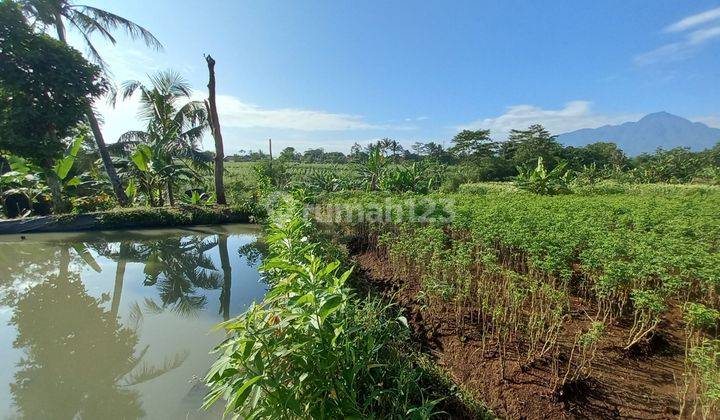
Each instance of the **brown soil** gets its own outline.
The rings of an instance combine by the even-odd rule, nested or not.
[[[497,346],[488,340],[483,351],[481,325],[466,322],[459,329],[455,309],[433,308],[432,312],[418,303],[417,296],[421,286],[414,280],[393,278],[386,262],[373,253],[365,251],[355,256],[365,282],[364,286],[391,297],[405,309],[414,337],[448,373],[454,381],[487,405],[500,417],[516,419],[595,418],[627,418],[660,419],[678,418],[680,406],[678,398],[684,369],[683,330],[679,312],[671,313],[668,320],[664,321],[658,334],[632,351],[623,350],[627,332],[622,322],[607,328],[606,337],[599,346],[590,379],[554,387],[558,374],[563,377],[574,338],[578,331],[586,330],[590,322],[585,313],[595,313],[591,303],[576,297],[572,297],[571,308],[572,317],[559,340],[559,353],[527,365],[521,343],[516,343],[508,352],[503,372]]]

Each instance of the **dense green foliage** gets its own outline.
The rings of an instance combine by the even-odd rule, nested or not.
[[[159,73],[151,77],[151,87],[145,86],[140,81],[126,81],[123,86],[123,97],[127,99],[139,90],[140,102],[140,114],[147,126],[146,131],[130,131],[123,134],[114,146],[115,150],[130,156],[131,163],[124,174],[129,178],[129,190],[125,192],[131,197],[141,196],[144,202],[152,206],[163,205],[166,191],[169,204],[174,206],[177,186],[181,184],[187,185],[202,179],[198,171],[211,172],[210,159],[199,150],[199,143],[208,126],[207,110],[204,103],[190,100],[191,89],[188,83],[176,72],[169,71]]]
[[[67,146],[63,141],[84,117],[87,107],[94,97],[101,95],[106,89],[106,84],[100,77],[99,68],[87,62],[80,53],[45,35],[36,34],[28,24],[16,4],[8,0],[0,2],[0,151],[14,154],[33,160],[36,164],[51,165]]]
[[[552,276],[563,281],[569,281],[574,270],[580,268],[586,276],[583,286],[601,297],[628,297],[631,290],[652,289],[657,293],[665,293],[664,297],[702,297],[710,303],[717,302],[720,280],[716,268],[720,262],[717,242],[720,237],[720,217],[716,210],[720,204],[720,189],[713,189],[684,193],[682,188],[674,187],[675,192],[662,195],[650,194],[619,194],[604,196],[572,196],[544,197],[509,192],[505,194],[441,195],[453,202],[454,219],[450,223],[453,229],[466,232],[476,249],[512,249],[523,253],[528,269]],[[366,206],[370,203],[385,205],[384,197],[356,194],[349,199],[343,196],[339,202]],[[405,202],[403,197],[394,200],[399,204]]]
[[[425,199],[397,196],[382,196],[358,193],[326,196],[316,211],[317,216],[345,227],[354,223],[355,232],[367,236],[368,243],[377,244],[377,251],[388,258],[391,271],[400,278],[416,278],[422,286],[419,297],[431,311],[450,306],[457,308],[459,334],[467,323],[482,325],[483,341],[498,343],[501,359],[509,345],[519,340],[526,346],[527,364],[549,354],[556,358],[557,339],[569,319],[571,295],[590,300],[596,308],[589,331],[577,336],[565,373],[557,373],[556,386],[591,375],[595,351],[607,324],[627,325],[624,344],[626,351],[660,333],[662,321],[676,308],[685,308],[688,333],[687,386],[694,386],[702,396],[698,408],[711,413],[718,403],[717,351],[706,339],[717,338],[720,316],[715,308],[720,307],[720,213],[720,191],[717,187],[649,186],[632,190],[629,194],[540,196],[492,184],[476,187],[464,194],[431,195],[437,206],[419,205]],[[340,207],[347,214],[370,213],[384,217],[355,220],[341,217],[328,218],[322,213]],[[422,222],[418,216],[450,216]]]
[[[222,398],[226,401],[226,412],[246,418],[427,418],[436,410],[437,400],[429,400],[424,387],[426,374],[408,353],[407,344],[409,333],[406,320],[389,307],[374,299],[359,300],[346,284],[352,270],[343,270],[335,249],[317,237],[314,225],[302,217],[302,206],[291,200],[281,202],[272,213],[267,238],[270,254],[261,267],[270,288],[262,303],[254,305],[241,316],[222,325],[231,335],[218,349],[220,356],[206,377],[212,388],[205,402],[208,407]]]
[[[519,175],[516,178],[516,184],[518,188],[542,195],[553,195],[570,192],[567,180],[568,172],[563,172],[567,162],[562,162],[549,171],[546,168],[542,157],[538,157],[536,166],[533,170],[526,167],[518,168]]]

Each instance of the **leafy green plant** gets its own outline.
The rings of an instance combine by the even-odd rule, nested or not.
[[[252,306],[245,314],[222,325],[232,335],[218,347],[219,358],[206,376],[211,388],[205,402],[207,408],[224,398],[226,406],[225,413],[246,418],[345,418],[349,417],[428,418],[433,412],[436,401],[425,401],[419,384],[421,372],[403,357],[400,342],[408,337],[406,321],[378,301],[359,302],[346,285],[352,270],[342,270],[339,260],[327,259],[327,247],[311,238],[312,225],[301,217],[301,208],[285,201],[273,213],[267,239],[270,255],[261,268],[271,287],[263,302]]]
[[[361,171],[366,182],[366,187],[368,191],[373,191],[377,190],[380,177],[387,163],[387,158],[382,153],[379,147],[376,146],[371,148],[368,153],[368,156],[366,160],[361,166]]]
[[[700,303],[693,303],[691,302],[686,305],[685,309],[684,320],[688,328],[694,331],[712,331],[717,329],[720,318],[720,310],[714,309]]]
[[[542,157],[538,157],[537,164],[533,170],[526,167],[517,167],[518,173],[515,183],[519,188],[541,195],[553,195],[570,192],[567,183],[568,172],[564,172],[567,162],[562,162],[557,165],[550,171],[547,170]]]
[[[283,190],[287,188],[291,179],[287,165],[284,161],[277,161],[263,160],[253,165],[252,169],[261,187],[266,191]]]
[[[422,163],[415,162],[410,164],[391,166],[387,167],[380,175],[379,189],[397,193],[408,192],[413,192],[421,194],[426,194],[435,189],[439,186],[441,178],[439,174],[443,169],[437,166],[433,167]]]
[[[655,290],[643,289],[636,289],[631,292],[631,298],[634,308],[634,321],[629,333],[629,337],[625,350],[629,349],[640,341],[654,332],[661,320],[660,315],[668,309],[667,305],[663,296]]]
[[[702,418],[706,419],[715,418],[720,408],[720,340],[705,340],[700,344],[690,349],[689,358],[693,375],[695,377],[698,396],[698,400],[693,409],[692,416],[694,418],[699,408]]]
[[[184,204],[193,205],[203,205],[207,206],[215,203],[215,195],[212,193],[201,193],[196,190],[192,190],[189,196],[183,196],[182,201]]]

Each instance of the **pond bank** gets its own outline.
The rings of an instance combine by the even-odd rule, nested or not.
[[[105,230],[184,226],[235,223],[248,223],[253,221],[252,212],[243,207],[223,206],[181,206],[183,207],[130,208],[84,214],[73,214],[55,215],[12,220],[0,221],[0,235],[6,234],[63,232]]]

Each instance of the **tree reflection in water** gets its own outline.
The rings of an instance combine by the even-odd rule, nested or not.
[[[136,418],[144,415],[138,393],[128,387],[159,376],[183,363],[187,354],[179,354],[159,367],[150,366],[142,361],[148,347],[136,352],[138,337],[136,328],[122,325],[111,311],[105,309],[106,299],[89,296],[78,273],[70,269],[70,252],[67,247],[61,247],[58,270],[54,273],[48,273],[43,282],[31,288],[17,299],[10,323],[16,326],[17,334],[13,347],[25,350],[10,388],[18,411],[25,418],[61,419],[76,418]]]
[[[159,232],[141,232],[131,237],[118,233],[90,237],[88,242],[39,242],[20,247],[12,243],[0,243],[0,303],[14,309],[10,323],[18,331],[12,346],[23,353],[10,388],[19,418],[135,418],[144,416],[142,397],[133,385],[153,379],[181,365],[189,354],[183,352],[169,356],[157,366],[151,366],[143,360],[149,349],[145,347],[138,348],[140,329],[146,314],[170,311],[181,316],[194,316],[207,308],[208,290],[219,290],[219,313],[225,321],[231,317],[231,296],[233,269],[230,256],[247,260],[248,265],[254,265],[263,253],[254,242],[233,250],[228,249],[231,235],[223,232],[208,234],[194,232],[190,234]],[[101,271],[104,267],[102,277],[115,283],[98,298],[96,291],[90,294],[81,280],[83,270]],[[129,281],[140,282],[151,292],[144,302],[121,302]],[[143,271],[140,278],[128,276],[139,268]],[[217,246],[215,257],[210,256]],[[108,267],[108,260],[116,263]]]

